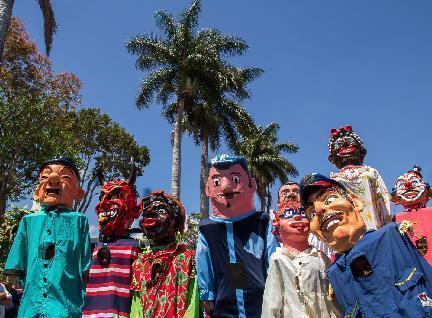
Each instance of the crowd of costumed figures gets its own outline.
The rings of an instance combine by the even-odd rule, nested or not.
[[[99,201],[95,209],[99,224],[100,237],[93,249],[90,243],[87,215],[72,210],[73,203],[82,199],[79,171],[71,159],[62,156],[42,163],[39,173],[39,183],[33,198],[41,204],[40,210],[25,216],[21,221],[5,265],[4,273],[12,283],[21,285],[23,290],[18,316],[23,318],[126,317],[170,318],[185,317],[311,317],[316,318],[339,317],[407,317],[411,318],[432,317],[432,254],[429,248],[432,231],[431,208],[425,207],[431,195],[429,185],[423,180],[420,167],[416,166],[399,176],[390,194],[377,169],[363,165],[366,152],[363,142],[350,125],[330,131],[328,160],[339,169],[329,176],[315,173],[304,176],[300,183],[290,182],[281,186],[278,192],[277,208],[272,218],[265,212],[256,211],[254,205],[255,181],[250,173],[245,158],[221,154],[210,160],[206,193],[210,200],[212,209],[210,217],[200,220],[197,250],[192,250],[182,241],[186,220],[185,208],[178,199],[162,191],[154,192],[138,200],[135,188],[136,168],[132,161],[128,179],[106,181],[101,173],[98,178],[102,186]],[[150,245],[143,247],[130,237],[129,230],[135,219]],[[391,215],[390,201],[401,206],[399,214]],[[0,300],[5,301],[9,296],[7,292],[0,292]]]

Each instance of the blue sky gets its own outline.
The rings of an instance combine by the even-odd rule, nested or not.
[[[254,97],[243,104],[261,126],[278,121],[280,140],[287,140],[300,145],[300,152],[288,156],[302,175],[314,171],[328,173],[334,169],[327,159],[327,144],[329,130],[349,123],[363,139],[368,150],[365,163],[378,169],[390,190],[399,175],[416,164],[422,166],[425,180],[432,181],[431,153],[432,75],[432,2],[427,0],[408,1],[396,0],[331,0],[263,1],[233,0],[203,1],[200,27],[216,27],[224,32],[236,34],[248,42],[250,49],[244,56],[232,60],[236,65],[262,67],[266,73],[250,86]],[[134,100],[144,74],[134,69],[135,57],[128,54],[125,48],[125,41],[138,34],[158,32],[153,19],[154,12],[161,8],[175,13],[189,5],[189,0],[134,0],[122,1],[76,0],[72,1],[53,1],[58,27],[54,40],[51,58],[55,70],[72,72],[78,75],[84,85],[82,93],[85,106],[101,108],[151,150],[151,162],[138,182],[139,191],[145,188],[170,190],[171,160],[170,127],[160,115],[161,105],[154,104],[147,110],[137,111]],[[182,187],[182,200],[188,212],[197,211],[199,206],[199,164],[200,148],[186,137],[183,144]],[[44,50],[42,17],[36,1],[16,0],[13,14],[23,20],[33,40]],[[95,222],[93,211],[87,211],[91,221]]]

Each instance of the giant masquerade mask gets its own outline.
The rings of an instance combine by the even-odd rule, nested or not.
[[[363,142],[357,134],[353,131],[351,126],[347,124],[347,126],[336,129],[336,128],[331,129],[330,133],[330,137],[328,145],[329,155],[328,160],[333,163],[336,167],[340,169],[348,165],[362,165],[365,156],[367,151],[364,147]]]
[[[416,209],[421,208],[426,206],[426,204],[432,196],[429,184],[423,181],[421,170],[419,166],[415,165],[413,168],[406,173],[400,176],[397,180],[395,186],[392,190],[392,195],[391,193],[392,201],[396,204],[400,204],[406,209]]]
[[[83,198],[84,192],[79,184],[79,173],[77,168],[72,160],[66,157],[59,157],[46,161],[41,165],[39,175],[39,184],[36,189],[34,196],[34,200],[44,205],[57,206],[64,207],[71,210],[74,200],[79,201]]]
[[[185,226],[185,211],[183,206],[173,195],[165,194],[162,190],[161,192],[153,192],[148,196],[143,198],[141,202],[141,211],[142,218],[140,221],[140,226],[145,236],[152,240],[157,244],[167,239],[170,240],[174,240],[176,232],[183,233]],[[162,242],[166,244],[170,242]]]
[[[301,184],[301,196],[304,203],[306,216],[310,221],[310,228],[312,232],[336,251],[341,253],[350,249],[360,238],[366,230],[365,225],[360,213],[363,209],[363,203],[358,196],[347,192],[345,186],[335,180],[326,177],[320,174],[312,174],[303,178]]]
[[[273,223],[274,227],[274,233],[280,242],[281,242],[285,245],[289,245],[289,242],[294,240],[297,241],[301,240],[306,242],[308,239],[310,227],[310,223],[306,216],[304,208],[300,204],[299,200],[287,200],[278,205],[278,210],[274,212],[275,216]]]
[[[132,161],[131,163],[130,177],[126,180],[117,180],[106,182],[102,174],[100,172],[98,176],[102,187],[100,197],[100,201],[95,208],[95,211],[98,217],[99,227],[100,233],[106,236],[125,236],[127,230],[130,226],[134,219],[138,217],[139,211],[136,201],[137,197],[135,189],[135,184],[137,172],[135,165]]]
[[[256,187],[255,181],[250,175],[247,167],[247,163],[245,157],[233,157],[223,154],[212,159],[209,165],[209,174],[206,187],[206,194],[211,200],[213,211],[213,215],[225,218],[230,218],[238,216],[248,212],[254,209],[254,204],[253,200]]]

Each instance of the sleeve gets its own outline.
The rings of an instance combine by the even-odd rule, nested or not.
[[[204,236],[199,232],[196,255],[197,278],[200,297],[201,300],[215,300],[214,280],[215,282],[213,267],[211,258],[210,251],[208,244]]]
[[[263,296],[262,313],[262,318],[277,318],[282,317],[283,299],[283,293],[284,291],[282,275],[280,269],[277,259],[273,258],[270,260],[270,264],[264,292]]]
[[[83,272],[89,270],[91,263],[91,248],[89,232],[89,227],[88,220],[86,216],[83,216],[83,224],[83,242],[81,254],[81,267]]]
[[[143,310],[139,295],[139,293],[135,291],[132,291],[132,301],[131,306],[130,317],[139,318],[143,318]]]
[[[190,294],[191,292],[191,296],[185,313],[184,318],[198,318],[200,317],[199,310],[200,301],[199,297],[198,286],[197,278],[195,276],[194,280],[194,284],[193,282],[192,287],[189,291]],[[133,317],[135,316],[130,316]]]
[[[26,216],[20,222],[18,230],[13,242],[12,246],[7,259],[5,266],[5,275],[16,275],[21,272],[25,275],[27,267],[28,250],[27,249],[27,233]]]
[[[379,216],[381,224],[381,227],[390,222],[392,218],[391,209],[390,199],[387,188],[382,178],[379,174],[377,170],[376,173],[377,176],[376,181],[376,203],[377,211],[379,211]]]
[[[270,220],[267,226],[266,243],[267,241],[266,251],[267,255],[266,256],[266,267],[268,270],[269,266],[269,262],[271,255],[275,252],[277,247],[279,247],[279,244],[276,237],[273,233],[273,226]]]

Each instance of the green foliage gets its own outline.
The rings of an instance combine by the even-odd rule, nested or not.
[[[147,73],[147,77],[142,81],[140,90],[135,102],[139,109],[146,108],[155,100],[164,106],[164,116],[174,125],[173,140],[173,190],[178,188],[180,172],[179,164],[181,136],[184,128],[198,141],[210,139],[211,149],[219,148],[220,138],[223,134],[231,144],[235,137],[239,116],[234,118],[237,122],[229,123],[225,119],[229,116],[222,116],[227,104],[235,104],[234,100],[240,100],[250,97],[250,93],[247,88],[248,83],[262,74],[262,70],[258,68],[242,68],[231,65],[225,58],[243,54],[249,47],[244,40],[232,35],[224,35],[218,30],[211,28],[198,30],[198,22],[202,3],[198,0],[194,0],[189,8],[180,14],[177,18],[165,11],[158,11],[155,15],[156,24],[162,32],[161,36],[150,34],[137,36],[128,41],[126,46],[130,54],[137,55],[136,68]],[[207,121],[194,121],[203,118]],[[183,120],[183,110],[186,114]]]
[[[15,235],[17,232],[19,224],[22,218],[27,214],[31,213],[31,211],[27,210],[26,207],[22,208],[18,208],[13,205],[11,210],[5,212],[1,225],[0,230],[0,271],[2,271]]]
[[[69,139],[70,135],[69,128],[68,113],[80,104],[80,97],[79,92],[81,84],[77,77],[69,73],[53,74],[49,60],[38,52],[34,43],[30,41],[22,23],[16,19],[12,19],[6,42],[2,65],[0,67],[0,137],[1,141],[0,146],[0,211],[4,211],[7,199],[13,201],[26,197],[31,190],[34,183],[34,172],[40,163],[48,157],[61,154],[73,155],[74,151],[70,147]]]
[[[16,19],[12,19],[6,43],[2,64],[0,68],[0,147],[0,213],[6,209],[6,203],[28,198],[36,183],[38,168],[43,161],[56,156],[69,156],[74,158],[82,172],[82,185],[86,192],[85,200],[76,208],[83,212],[88,208],[97,185],[95,181],[95,169],[102,168],[108,178],[127,176],[130,158],[134,157],[141,171],[150,161],[147,147],[138,145],[134,138],[107,115],[100,113],[99,109],[88,108],[77,111],[81,104],[80,91],[81,83],[75,75],[66,73],[54,74],[49,60],[38,52],[36,46],[29,38],[22,23]]]
[[[298,146],[289,142],[284,142],[278,143],[277,133],[280,125],[271,122],[267,127],[255,126],[251,126],[249,130],[238,142],[235,146],[235,152],[246,157],[250,171],[257,183],[257,193],[261,203],[261,209],[264,210],[266,206],[268,210],[271,202],[271,197],[269,187],[278,180],[282,183],[286,183],[289,176],[297,176],[299,171],[287,159],[283,157],[283,153],[295,153],[299,150]]]
[[[97,178],[97,170],[101,169],[104,173],[107,179],[112,179],[125,177],[129,177],[130,159],[133,157],[138,168],[142,172],[150,160],[148,148],[144,146],[139,146],[133,136],[115,122],[106,114],[101,114],[99,109],[91,108],[86,108],[72,114],[72,130],[75,135],[74,141],[77,143],[73,146],[78,150],[77,157],[82,168],[81,173],[81,184],[85,192],[84,200],[74,206],[77,211],[85,212],[88,208],[95,191],[98,185]]]
[[[188,245],[187,246],[193,250],[196,250],[196,248],[198,240],[199,226],[200,214],[198,213],[190,213],[192,214],[188,215],[186,225],[187,223],[186,230],[183,237],[183,242]]]

